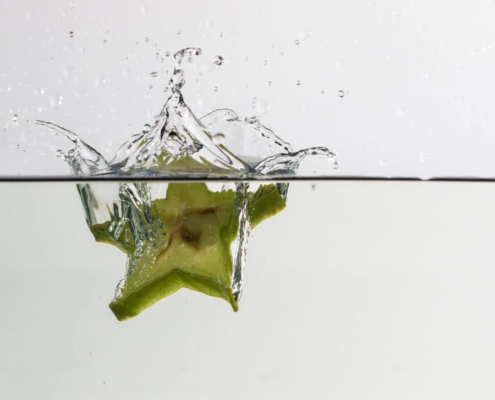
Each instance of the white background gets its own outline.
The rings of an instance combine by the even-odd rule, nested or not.
[[[495,202],[495,188],[492,184],[472,183],[329,182],[292,184],[287,210],[256,227],[250,240],[244,292],[238,313],[233,313],[228,302],[183,289],[128,321],[118,322],[107,306],[126,267],[123,253],[109,245],[95,243],[86,225],[75,184],[3,184],[0,208],[0,251],[2,255],[0,271],[0,398],[17,400],[29,398],[66,399],[275,399],[494,399],[495,351],[495,214],[491,211]]]
[[[65,149],[66,142],[32,123],[36,119],[52,121],[76,132],[109,158],[131,134],[139,132],[145,123],[151,123],[166,99],[163,90],[172,70],[172,57],[164,56],[187,46],[201,46],[204,54],[186,67],[185,99],[199,117],[216,108],[232,108],[242,116],[260,114],[264,122],[297,149],[319,145],[326,146],[339,154],[340,168],[336,173],[321,165],[318,174],[431,177],[452,176],[493,177],[495,169],[494,79],[495,61],[492,44],[495,33],[495,3],[490,0],[478,0],[466,2],[413,0],[319,1],[252,1],[241,3],[224,0],[200,1],[72,1],[22,1],[4,0],[0,6],[0,175],[35,174],[67,174],[67,167],[53,155],[58,148]],[[216,54],[224,57],[224,65],[217,67],[211,62]],[[338,96],[339,89],[345,92],[343,99]],[[156,78],[149,77],[151,72],[159,72]],[[18,115],[17,123],[12,122],[13,115]]]

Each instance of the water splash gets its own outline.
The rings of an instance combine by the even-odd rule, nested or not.
[[[154,124],[148,129],[131,136],[119,149],[112,160],[108,161],[94,148],[80,139],[78,135],[53,123],[42,121],[36,122],[68,138],[76,145],[65,157],[74,175],[99,175],[168,176],[201,177],[256,178],[262,175],[285,174],[294,175],[304,155],[324,155],[335,157],[334,153],[310,149],[294,153],[290,145],[265,126],[255,117],[239,118],[233,110],[216,110],[200,119],[197,118],[185,102],[181,90],[186,83],[182,63],[185,58],[189,59],[200,55],[202,49],[191,47],[180,50],[174,55],[175,61],[174,70],[166,91],[171,93]],[[260,164],[263,159],[267,159],[265,164]],[[214,138],[223,138],[220,142]],[[275,166],[280,161],[280,167]]]
[[[72,173],[77,176],[99,176],[146,177],[150,176],[182,178],[240,178],[263,179],[275,176],[290,177],[295,176],[302,161],[309,156],[326,156],[333,168],[337,168],[336,155],[326,148],[317,147],[294,151],[291,145],[261,123],[257,117],[239,117],[233,110],[227,109],[216,110],[199,119],[193,113],[184,100],[181,90],[186,82],[181,65],[184,59],[199,56],[202,51],[198,48],[189,47],[176,52],[174,70],[166,91],[170,94],[153,126],[145,124],[140,132],[130,137],[118,150],[114,157],[109,161],[93,147],[83,141],[77,134],[51,122],[35,121],[40,125],[48,128],[66,138],[75,146],[65,154],[59,150],[57,155],[67,162]],[[146,274],[153,266],[157,252],[167,246],[170,232],[166,232],[159,216],[154,214],[152,190],[158,186],[145,182],[137,183],[123,182],[118,184],[118,198],[108,202],[108,197],[98,191],[93,183],[82,183],[77,185],[84,208],[88,225],[97,239],[116,245],[128,255],[126,276],[117,286],[114,298],[120,298],[132,274]],[[234,199],[238,225],[236,239],[231,246],[233,269],[231,279],[232,294],[236,302],[241,298],[247,246],[251,225],[248,215],[250,183],[238,182],[232,185],[236,189]],[[286,202],[289,187],[289,183],[280,183],[271,186]],[[213,63],[220,65],[224,60],[218,55]]]

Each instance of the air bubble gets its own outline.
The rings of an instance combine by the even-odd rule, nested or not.
[[[12,120],[15,124],[18,120],[18,118],[17,114],[14,114],[12,118]]]
[[[167,58],[168,57],[170,56],[170,52],[166,52],[165,54]]]
[[[216,87],[215,85],[213,90],[216,92],[218,90],[217,85]]]
[[[158,72],[152,72],[149,74],[151,75],[149,76],[154,78],[158,76]]]
[[[299,45],[300,41],[299,43],[299,40],[295,40],[294,43],[297,45]]]
[[[267,60],[264,60],[264,65],[267,65]]]
[[[341,98],[343,98],[345,94],[343,90],[339,90],[338,92],[338,96]]]
[[[177,35],[180,35],[181,33],[181,31],[179,31],[178,30]]]
[[[268,81],[268,85],[271,86],[272,84],[272,82],[270,81]]]
[[[224,60],[223,57],[218,55],[219,56],[214,57],[213,62],[214,64],[219,66],[222,65]]]
[[[74,37],[74,33],[75,32],[71,31],[70,30],[69,35],[72,39]]]
[[[301,83],[301,81],[299,80],[296,82],[297,83],[295,84],[299,86]]]

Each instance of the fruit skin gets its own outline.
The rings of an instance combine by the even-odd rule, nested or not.
[[[231,245],[237,237],[239,226],[239,211],[235,205],[235,192],[231,190],[219,192],[211,192],[205,183],[169,183],[166,198],[154,200],[151,204],[151,213],[161,224],[166,241],[159,246],[148,238],[144,242],[144,250],[139,254],[135,252],[135,239],[127,233],[132,232],[127,221],[117,239],[109,230],[110,221],[92,226],[91,231],[97,241],[111,244],[128,254],[130,260],[136,260],[135,269],[128,274],[121,292],[109,305],[118,320],[122,321],[133,317],[159,300],[172,294],[183,287],[226,300],[230,303],[234,311],[238,311],[238,304],[234,298],[231,282],[234,267],[230,250]],[[252,228],[285,208],[285,202],[274,184],[261,185],[256,192],[248,194],[248,216]]]

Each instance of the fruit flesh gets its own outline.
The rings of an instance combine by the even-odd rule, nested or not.
[[[174,293],[183,287],[216,297],[222,298],[230,303],[234,311],[238,311],[238,304],[234,298],[231,283],[234,267],[229,247],[237,238],[239,226],[239,211],[235,204],[236,193],[232,190],[218,192],[210,191],[205,183],[169,183],[166,198],[154,200],[151,205],[152,213],[159,221],[163,238],[162,244],[147,238],[142,245],[144,249],[136,256],[134,238],[123,241],[126,225],[118,238],[108,232],[109,222],[93,226],[91,229],[97,241],[113,244],[129,255],[130,259],[137,257],[134,270],[127,277],[121,292],[109,305],[119,321],[131,318],[161,299]],[[248,199],[248,216],[252,227],[285,208],[285,202],[274,184],[263,185],[254,193],[250,193]]]

